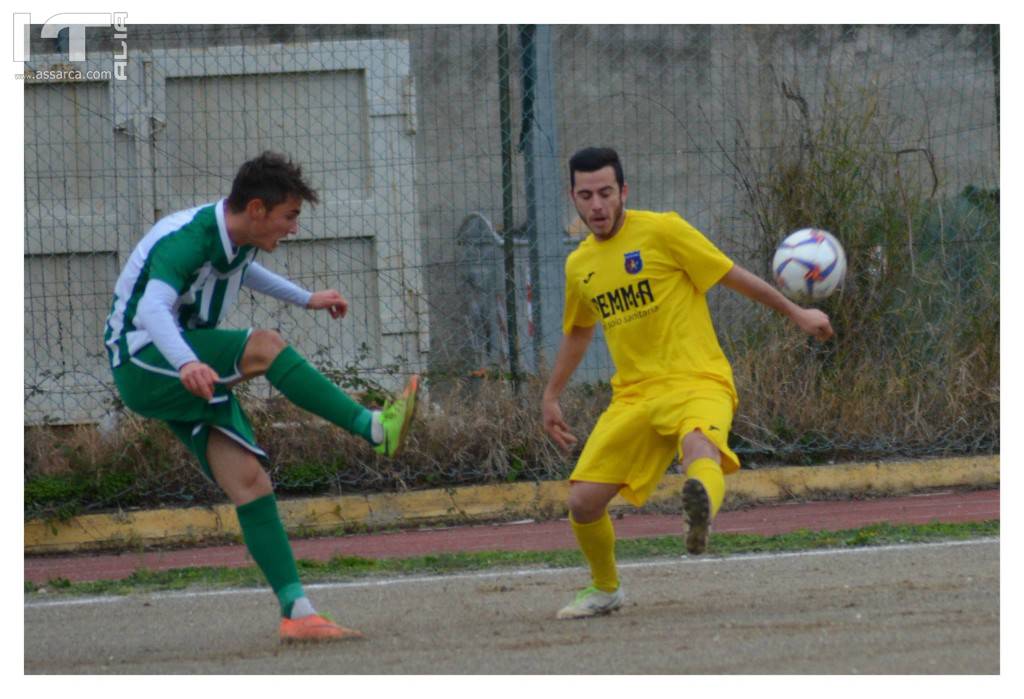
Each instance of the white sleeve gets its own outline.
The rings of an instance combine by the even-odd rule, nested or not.
[[[189,361],[198,361],[198,358],[184,339],[174,319],[172,312],[173,307],[178,298],[178,292],[167,283],[156,279],[150,279],[139,302],[135,317],[135,326],[147,332],[156,347],[172,366],[178,369]]]
[[[258,263],[254,262],[247,267],[243,277],[242,285],[255,291],[266,294],[274,298],[303,307],[307,306],[311,297],[312,293],[304,289],[285,278],[269,270]]]

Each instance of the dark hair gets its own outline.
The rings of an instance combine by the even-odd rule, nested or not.
[[[617,183],[621,189],[624,183],[623,169],[618,154],[614,149],[605,147],[587,147],[576,152],[569,160],[570,180],[571,186],[575,186],[575,172],[594,172],[610,165],[613,167]]]
[[[260,156],[248,161],[241,166],[233,182],[231,192],[227,200],[230,210],[235,213],[242,212],[252,199],[261,199],[269,211],[281,203],[290,195],[297,195],[312,204],[319,203],[318,194],[303,180],[301,167],[293,163],[284,155],[270,151],[265,151]]]

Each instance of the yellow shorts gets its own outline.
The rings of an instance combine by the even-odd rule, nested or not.
[[[682,461],[682,438],[696,428],[719,448],[723,473],[733,473],[739,469],[739,459],[728,446],[728,437],[734,412],[735,400],[733,394],[723,388],[702,387],[685,391],[674,390],[649,398],[634,395],[626,398],[614,398],[596,424],[570,477],[570,481],[583,481],[624,485],[619,492],[625,500],[636,506],[642,506],[652,493],[677,455]]]

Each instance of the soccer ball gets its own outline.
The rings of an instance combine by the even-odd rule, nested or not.
[[[776,250],[772,264],[772,268],[776,284],[784,295],[795,301],[819,300],[828,297],[839,287],[846,273],[846,259],[844,251],[838,240],[828,232],[820,229],[806,228],[795,231],[785,238]]]

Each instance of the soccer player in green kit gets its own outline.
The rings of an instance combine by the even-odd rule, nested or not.
[[[251,426],[231,388],[236,383],[262,375],[291,402],[365,439],[379,453],[393,458],[400,451],[414,411],[419,378],[413,375],[400,398],[376,412],[365,409],[327,379],[275,331],[262,329],[218,329],[242,286],[312,310],[325,310],[335,319],[347,313],[348,303],[336,289],[310,292],[254,262],[258,252],[272,253],[282,239],[297,232],[302,202],[318,203],[317,193],[303,180],[301,169],[281,155],[267,152],[241,166],[226,199],[169,215],[156,223],[135,248],[117,281],[112,308],[106,324],[105,341],[117,389],[127,407],[144,416],[163,420],[197,458],[204,474],[220,486],[235,506],[246,546],[276,594],[281,607],[280,637],[283,642],[331,640],[360,637],[360,632],[342,627],[316,612],[301,586],[292,550],[278,512],[270,478],[262,466],[268,457],[256,443]]]

